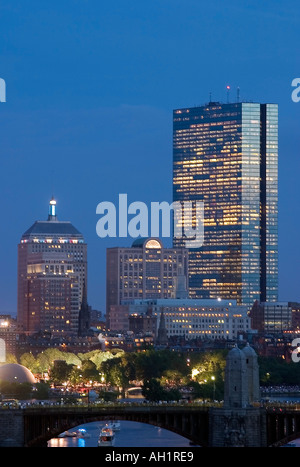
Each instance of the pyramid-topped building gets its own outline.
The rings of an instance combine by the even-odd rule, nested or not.
[[[83,294],[83,286],[87,287],[87,245],[82,234],[68,221],[62,221],[58,220],[56,209],[56,201],[53,197],[49,204],[48,220],[37,220],[22,236],[18,248],[18,321],[24,331],[31,333],[38,332],[48,332],[54,335],[76,335],[78,331],[78,320]]]

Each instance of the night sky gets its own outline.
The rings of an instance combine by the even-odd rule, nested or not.
[[[102,200],[117,203],[119,193],[128,193],[128,202],[172,201],[172,111],[176,108],[202,105],[211,99],[227,102],[226,86],[231,85],[230,100],[236,100],[236,88],[240,87],[240,100],[279,103],[279,300],[284,301],[300,301],[299,267],[300,263],[299,242],[300,104],[291,100],[291,81],[300,75],[299,51],[300,19],[299,1],[265,0],[234,0],[205,2],[200,0],[117,0],[113,1],[85,0],[38,1],[2,0],[0,7],[0,77],[5,80],[7,88],[6,102],[0,102],[1,169],[0,174],[1,204],[0,255],[0,313],[16,314],[17,298],[17,246],[21,236],[35,221],[47,219],[49,200],[53,194],[57,200],[58,220],[69,220],[83,233],[88,244],[88,301],[95,308],[105,311],[105,260],[107,247],[131,245],[132,238],[100,239],[96,234],[96,207]],[[170,245],[170,240],[163,239],[165,245]]]

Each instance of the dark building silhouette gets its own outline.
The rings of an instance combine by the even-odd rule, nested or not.
[[[156,344],[159,346],[167,346],[168,342],[168,334],[165,321],[165,317],[163,311],[162,311],[160,315],[160,320],[157,335]]]
[[[145,314],[141,314],[135,313],[128,316],[129,324],[129,331],[132,331],[134,335],[142,334],[150,334],[154,337],[156,337],[157,323],[157,317],[153,316],[151,312]]]
[[[83,296],[78,319],[78,336],[80,337],[84,337],[88,336],[90,328],[91,317],[90,316],[90,307],[88,306],[86,288],[84,283],[82,296]]]

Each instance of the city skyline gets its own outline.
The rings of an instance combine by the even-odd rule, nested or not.
[[[299,167],[299,105],[291,100],[292,80],[298,76],[297,45],[299,22],[294,12],[298,4],[294,1],[277,6],[272,2],[244,4],[232,0],[227,3],[225,11],[221,1],[208,5],[189,0],[189,5],[175,1],[153,2],[149,5],[134,1],[127,5],[118,0],[113,6],[68,1],[57,10],[32,1],[31,10],[17,1],[13,7],[5,1],[1,8],[4,46],[1,53],[1,77],[6,83],[6,102],[0,102],[2,158],[1,184],[3,196],[0,253],[4,266],[1,271],[1,313],[17,314],[17,245],[27,225],[41,218],[52,194],[57,198],[60,218],[70,220],[83,234],[89,247],[89,303],[95,308],[105,311],[105,263],[106,247],[129,246],[133,239],[100,239],[96,234],[96,207],[100,201],[116,201],[118,193],[128,193],[128,201],[140,200],[144,202],[172,200],[172,109],[204,104],[211,99],[222,102],[235,102],[239,87],[241,101],[273,102],[279,105],[279,300],[300,301],[298,264],[300,259],[297,233],[300,227],[298,216],[299,185],[297,178]]]

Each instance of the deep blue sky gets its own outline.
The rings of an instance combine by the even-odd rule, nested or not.
[[[6,80],[8,102],[0,104],[1,169],[0,174],[1,202],[0,257],[0,313],[16,313],[17,271],[17,245],[23,232],[37,219],[46,219],[49,199],[54,194],[58,202],[59,220],[70,220],[85,235],[89,253],[89,304],[104,311],[105,299],[105,256],[107,247],[131,244],[131,240],[101,239],[96,236],[96,205],[102,201],[117,201],[118,193],[128,193],[128,201],[172,201],[172,112],[174,108],[192,106],[207,102],[211,91],[213,100],[226,101],[226,84],[231,86],[231,99],[235,99],[235,90],[239,85],[241,99],[279,103],[280,128],[279,187],[280,198],[279,229],[280,300],[300,300],[299,266],[300,262],[299,243],[299,185],[300,104],[291,100],[291,81],[300,75],[299,51],[300,19],[299,1],[265,0],[234,0],[205,2],[200,0],[117,0],[113,2],[94,0],[66,0],[47,2],[36,1],[2,0],[0,6],[0,77]]]

